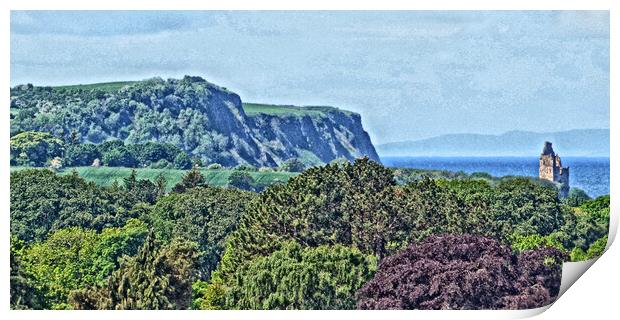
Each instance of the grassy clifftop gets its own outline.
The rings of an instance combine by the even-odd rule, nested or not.
[[[330,112],[341,112],[348,115],[354,114],[353,112],[328,106],[303,106],[281,105],[254,103],[243,103],[243,108],[246,115],[251,116],[262,114],[277,116],[323,116]]]

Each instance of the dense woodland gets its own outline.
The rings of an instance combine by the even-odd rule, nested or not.
[[[449,178],[421,175],[417,172],[389,169],[367,158],[308,168],[299,175],[261,191],[237,187],[221,188],[208,185],[198,169],[188,170],[182,180],[170,189],[164,176],[154,180],[138,179],[135,173],[107,188],[82,179],[77,173],[61,175],[49,169],[27,169],[11,172],[11,309],[413,309],[509,309],[541,307],[553,301],[559,290],[562,262],[590,259],[601,254],[606,244],[609,221],[609,195],[592,200],[579,191],[560,201],[554,186],[519,177],[494,179],[481,175]],[[100,143],[92,152],[102,154],[106,152]],[[154,146],[126,147],[147,150]],[[149,161],[147,156],[136,161]]]

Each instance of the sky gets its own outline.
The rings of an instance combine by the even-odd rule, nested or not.
[[[451,133],[499,134],[514,130],[546,132],[585,128],[609,128],[609,13],[605,11],[451,11],[310,12],[191,11],[11,11],[11,84],[57,85],[143,79],[154,77],[177,78],[187,75],[199,76],[239,94],[244,102],[304,105],[329,105],[361,113],[363,124],[375,144],[420,139]]]

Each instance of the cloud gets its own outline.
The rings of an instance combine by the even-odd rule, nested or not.
[[[198,12],[168,11],[11,11],[11,34],[44,34],[86,36],[110,36],[134,34],[147,34],[188,29],[192,27],[196,21],[206,23],[205,19],[209,18]]]

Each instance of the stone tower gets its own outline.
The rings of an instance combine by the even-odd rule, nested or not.
[[[546,142],[540,157],[539,178],[545,180],[547,180],[559,184],[559,191],[560,197],[567,197],[569,190],[569,167],[562,167],[561,159],[560,156],[554,153],[551,142]]]

